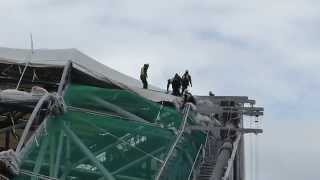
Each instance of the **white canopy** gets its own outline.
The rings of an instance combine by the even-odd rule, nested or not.
[[[0,47],[0,63],[16,64],[25,63],[29,61],[32,66],[42,66],[46,67],[55,66],[59,66],[63,67],[71,60],[73,67],[98,79],[105,79],[121,86],[129,89],[134,91],[143,96],[154,101],[160,101],[161,99],[165,101],[174,101],[177,97],[162,93],[161,89],[153,86],[151,86],[152,92],[148,93],[140,89],[142,85],[140,81],[108,67],[100,63],[94,59],[82,53],[76,49],[35,49],[31,54],[31,50],[23,49],[17,49]]]

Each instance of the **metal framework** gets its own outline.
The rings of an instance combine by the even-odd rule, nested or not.
[[[131,110],[138,107],[125,108],[120,104],[93,96],[91,100],[100,105],[100,108],[107,109],[113,113],[79,107],[67,106],[68,112],[88,114],[98,117],[106,117],[113,119],[130,120],[131,124],[139,123],[147,127],[151,127],[155,130],[160,130],[164,134],[170,134],[173,138],[168,140],[170,147],[162,145],[147,152],[138,145],[145,137],[140,137],[135,141],[136,135],[131,132],[117,136],[109,132],[100,132],[100,127],[93,127],[99,132],[116,139],[108,144],[101,144],[89,145],[84,134],[90,138],[93,133],[82,127],[84,132],[77,132],[67,120],[56,118],[56,121],[52,120],[55,116],[59,117],[65,107],[59,102],[63,98],[72,82],[74,69],[72,60],[70,60],[62,67],[37,67],[30,63],[25,64],[23,70],[20,64],[10,64],[0,63],[0,80],[4,82],[0,85],[0,89],[16,88],[25,91],[29,91],[31,87],[37,85],[47,87],[49,92],[41,97],[41,99],[34,102],[2,102],[0,97],[0,116],[1,124],[0,135],[4,137],[3,150],[14,149],[17,156],[20,160],[29,155],[32,148],[37,147],[34,160],[24,159],[23,166],[30,170],[21,169],[20,175],[32,180],[41,179],[67,179],[84,176],[94,179],[123,180],[175,180],[170,178],[170,168],[179,166],[170,166],[176,162],[177,153],[183,154],[181,156],[185,163],[184,176],[174,175],[179,180],[244,180],[244,151],[243,134],[248,133],[260,134],[264,131],[260,129],[250,129],[243,126],[244,122],[243,116],[262,116],[264,109],[260,107],[254,107],[255,101],[243,96],[196,96],[198,102],[196,111],[191,110],[193,105],[187,103],[182,113],[178,108],[175,112],[182,116],[179,128],[169,122],[167,127],[159,122],[161,111],[163,111],[163,103],[157,111],[154,123],[148,118]],[[106,165],[100,156],[125,147],[144,155],[134,157],[126,163],[116,168]],[[95,73],[86,74],[95,80],[110,84],[111,88],[128,90],[126,86],[118,82],[112,82],[108,79],[100,76],[94,77]],[[192,144],[196,150],[191,153],[183,145],[183,141],[190,136],[200,136],[199,144]],[[210,119],[210,123],[201,119],[195,120],[197,113]],[[84,156],[73,159],[74,147]],[[137,173],[137,166],[145,171]],[[17,142],[13,143],[11,136],[15,136]],[[136,172],[139,176],[129,175]],[[53,128],[60,131],[48,129],[48,127]],[[83,166],[88,166],[88,168],[78,168]],[[77,84],[81,78],[77,77]],[[87,69],[78,64],[80,68]],[[155,137],[157,132],[152,132]],[[88,122],[88,126],[94,126]],[[141,131],[138,127],[135,131]],[[152,169],[157,166],[156,170]]]

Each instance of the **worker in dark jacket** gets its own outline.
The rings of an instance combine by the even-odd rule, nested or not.
[[[180,92],[182,80],[180,76],[176,73],[173,79],[172,78],[172,83],[171,81],[173,91],[172,95],[179,96],[181,96],[181,92]]]
[[[146,89],[148,89],[148,85],[147,78],[148,78],[147,71],[149,67],[149,64],[144,64],[144,65],[141,69],[140,78],[143,84],[143,88]]]
[[[167,84],[167,93],[169,93],[169,88],[172,83],[172,79],[168,79]]]
[[[183,104],[181,108],[183,109],[184,108],[186,103],[191,103],[195,105],[196,105],[196,101],[193,95],[186,89],[183,93]]]
[[[187,69],[182,77],[182,93],[184,93],[184,92],[188,87],[190,84],[192,88],[192,84],[191,75],[190,77],[189,73]]]

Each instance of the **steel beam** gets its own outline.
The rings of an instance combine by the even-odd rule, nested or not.
[[[57,83],[46,81],[34,81],[26,79],[23,79],[22,82],[28,82],[26,83],[35,85],[39,84],[42,84],[51,86],[56,87],[57,87],[60,85]],[[9,77],[3,76],[0,75],[0,79],[1,81],[10,82],[16,83],[19,79],[13,77]]]
[[[248,133],[252,133],[256,134],[263,133],[263,129],[259,129],[243,128],[237,128],[221,127],[215,127],[199,126],[190,126],[186,128],[187,130],[196,131],[209,131],[226,130],[238,132],[245,134]]]
[[[79,148],[96,166],[102,173],[105,178],[109,180],[115,180],[115,179],[111,173],[100,163],[92,153],[83,143],[71,129],[64,124],[63,123],[62,127],[67,136],[76,144]]]
[[[116,176],[118,179],[125,180],[146,180],[148,179],[134,177],[128,176],[118,175]]]
[[[69,76],[71,71],[72,65],[72,64],[70,60],[69,60],[65,66],[63,72],[59,85],[57,93],[61,96],[63,95],[63,92],[68,82],[68,74]]]
[[[116,105],[102,99],[100,99],[96,97],[94,99],[103,106],[104,106],[109,109],[132,120],[138,121],[141,122],[147,122],[148,124],[148,121],[144,120],[145,119],[139,117],[132,113],[127,111],[120,107]]]
[[[36,137],[41,136],[41,133],[45,130],[47,122],[48,122],[48,116],[47,116],[40,125],[37,129],[36,132],[34,132],[25,144],[24,148],[18,153],[17,154],[18,158],[22,159],[26,154],[32,146],[33,144],[34,139],[36,139]]]
[[[32,124],[33,124],[33,122],[37,116],[42,106],[46,100],[50,97],[49,94],[45,94],[39,101],[36,106],[31,115],[27,123],[22,135],[18,144],[15,152],[18,153],[21,151],[23,145],[26,138],[28,134]]]

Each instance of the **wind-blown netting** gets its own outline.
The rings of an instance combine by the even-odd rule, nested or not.
[[[14,179],[37,179],[37,177],[46,178],[85,180],[94,179],[139,180],[152,180],[156,178],[168,154],[170,148],[173,144],[177,137],[177,133],[183,121],[183,116],[175,110],[150,101],[134,93],[125,90],[100,88],[88,86],[71,84],[64,98],[66,103],[69,107],[68,112],[59,116],[51,117],[44,122],[41,133],[31,139],[30,143],[25,146],[21,166],[22,171],[30,175],[22,175]],[[205,140],[202,133],[184,133],[168,162],[162,174],[161,179],[172,180],[187,180],[201,143]],[[140,122],[132,120],[107,108],[100,100],[106,101],[147,121],[148,122]]]

